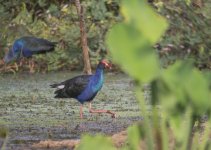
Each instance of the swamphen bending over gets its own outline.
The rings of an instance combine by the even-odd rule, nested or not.
[[[37,54],[48,52],[54,50],[54,48],[56,44],[56,42],[51,42],[45,39],[33,37],[27,36],[26,37],[22,37],[16,40],[15,41],[10,49],[6,55],[5,54],[4,61],[6,63],[8,63],[14,60],[20,59],[22,57],[32,57],[32,55]]]
[[[111,114],[112,117],[115,118],[115,113],[109,110],[96,110],[92,109],[91,102],[100,90],[102,88],[104,80],[104,74],[103,74],[105,66],[106,67],[112,67],[104,60],[102,60],[98,65],[95,74],[91,75],[83,75],[77,76],[73,78],[60,83],[51,85],[52,88],[57,88],[57,90],[55,92],[56,95],[55,98],[74,98],[78,100],[81,104],[80,109],[80,117],[82,120],[83,116],[83,105],[85,102],[89,102],[89,112],[92,113],[106,113]]]

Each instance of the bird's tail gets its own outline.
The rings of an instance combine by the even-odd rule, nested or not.
[[[61,83],[57,84],[59,83],[54,83],[56,84],[51,84],[50,87],[52,88],[56,88],[56,91],[54,93],[55,95],[56,93],[55,98],[68,98],[68,95],[64,89],[65,87],[65,85]]]
[[[56,82],[55,84],[51,84],[50,87],[53,88],[57,88],[58,84]]]
[[[53,98],[68,98],[69,97],[67,93],[66,94],[65,90],[59,88],[57,84],[52,84],[54,85],[49,85],[53,88],[57,88],[55,92],[54,91],[55,97]]]

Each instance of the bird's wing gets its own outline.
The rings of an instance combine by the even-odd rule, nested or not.
[[[34,53],[40,53],[50,51],[54,49],[56,42],[51,42],[45,39],[32,37],[23,37],[19,39],[19,40],[23,41],[24,45],[23,43],[23,50],[30,51]]]
[[[65,81],[58,84],[54,84],[50,86],[58,89],[55,92],[56,96],[54,97],[63,98],[70,98],[70,97],[74,98],[81,94],[81,92],[85,89],[89,82],[92,75],[81,75]]]

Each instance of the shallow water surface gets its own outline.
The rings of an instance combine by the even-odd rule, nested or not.
[[[78,139],[83,134],[88,133],[92,134],[101,133],[109,135],[125,129],[131,124],[141,119],[138,105],[133,94],[131,80],[126,75],[120,74],[107,73],[105,83],[102,89],[92,102],[93,108],[100,109],[108,109],[116,112],[118,117],[114,119],[110,116],[106,114],[89,114],[88,110],[88,106],[86,103],[84,110],[84,115],[85,119],[81,120],[79,117],[79,102],[73,99],[54,99],[54,89],[50,88],[49,85],[56,82],[59,82],[80,74],[77,72],[65,73],[61,72],[59,73],[39,74],[29,75],[31,74],[9,75],[0,76],[0,125],[3,125],[9,128],[9,139],[7,145],[7,149],[30,149],[32,144],[40,141],[50,139],[54,140],[69,139]]]

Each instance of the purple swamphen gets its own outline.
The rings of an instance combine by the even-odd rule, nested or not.
[[[91,75],[80,75],[60,83],[51,85],[52,88],[57,88],[57,90],[55,92],[55,98],[74,98],[78,100],[81,104],[80,109],[80,117],[82,120],[83,116],[83,105],[85,102],[89,102],[89,112],[92,113],[106,113],[111,114],[112,117],[115,118],[115,113],[109,110],[96,110],[92,109],[92,107],[91,102],[100,90],[102,88],[104,81],[104,68],[108,67],[109,69],[111,66],[107,61],[103,60],[101,61],[100,61],[97,67],[95,74]]]
[[[9,50],[5,55],[4,58],[4,62],[7,63],[11,62],[11,61],[19,59],[23,57],[32,57],[32,55],[37,54],[44,53],[48,52],[53,51],[56,44],[56,42],[51,42],[45,39],[33,37],[31,36],[24,36],[26,37],[22,37],[14,41],[13,45],[12,46]]]

